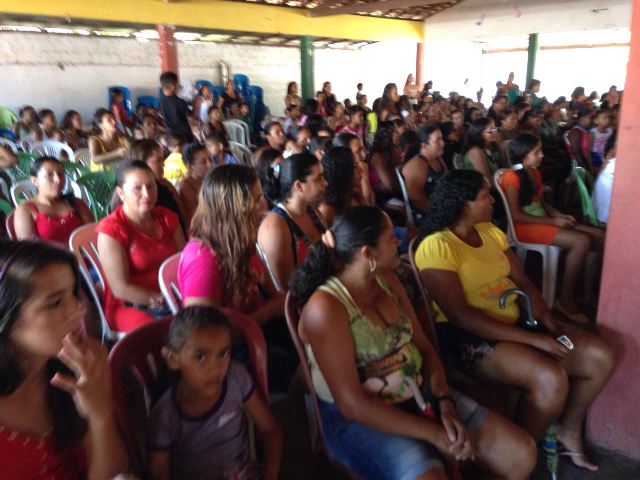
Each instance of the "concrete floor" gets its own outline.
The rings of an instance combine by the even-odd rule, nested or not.
[[[332,466],[324,459],[315,459],[311,454],[307,420],[302,393],[298,391],[274,401],[271,406],[273,411],[283,430],[284,436],[284,455],[281,473],[282,480],[348,480],[349,477]],[[593,473],[574,467],[568,459],[561,460],[558,475],[558,480],[640,480],[640,460],[633,460],[593,446],[588,444],[588,450],[592,457],[600,466],[600,472]],[[537,467],[531,480],[546,480],[551,478],[545,466],[544,457],[540,453]],[[474,478],[469,475],[468,479]]]

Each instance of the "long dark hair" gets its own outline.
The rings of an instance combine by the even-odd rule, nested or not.
[[[53,264],[67,265],[72,271],[76,279],[76,289],[80,278],[76,261],[72,254],[67,251],[44,242],[18,241],[1,241],[0,246],[0,396],[10,396],[21,386],[25,379],[25,374],[18,360],[14,347],[11,343],[11,332],[20,315],[21,308],[33,293],[31,279],[36,273]],[[53,436],[56,447],[60,449],[68,447],[83,436],[86,430],[86,422],[79,416],[72,398],[69,394],[48,384],[46,398],[46,407],[53,420]],[[55,358],[50,358],[46,367],[47,379],[51,379],[57,372],[71,374],[68,368]]]
[[[298,181],[304,182],[306,178],[311,172],[312,167],[320,163],[316,157],[306,151],[302,153],[292,155],[280,162],[280,170],[277,185],[276,198],[281,201],[285,201],[291,197],[294,183]]]
[[[351,263],[359,248],[366,246],[374,247],[378,245],[379,239],[387,227],[387,217],[380,208],[373,206],[357,206],[337,217],[330,229],[335,240],[335,249],[329,249],[324,243],[319,242],[312,246],[306,258],[295,270],[291,277],[289,284],[289,290],[298,308],[302,308],[317,288],[326,282],[328,277],[337,273],[344,267]]]
[[[269,202],[274,203],[278,201],[279,189],[280,163],[272,167],[272,163],[279,157],[283,156],[279,150],[268,148],[262,152],[256,160],[255,168],[256,168],[260,182],[262,186],[264,196]]]
[[[483,117],[474,121],[469,128],[467,134],[467,145],[468,149],[474,147],[478,147],[484,150],[487,146],[482,135],[485,130],[490,124],[495,122],[493,120],[487,117]]]
[[[540,141],[536,136],[527,133],[523,133],[518,135],[509,142],[509,147],[510,158],[513,165],[521,165],[527,155],[536,148]],[[530,204],[534,196],[537,192],[537,186],[527,168],[517,168],[515,171],[520,181],[519,197],[518,200],[520,206],[526,206]]]
[[[341,213],[350,208],[351,198],[354,191],[354,162],[353,155],[350,149],[345,147],[332,147],[324,156],[322,161],[323,169],[323,174],[327,182],[327,187],[325,193],[325,202],[332,206],[336,211],[336,213]]]
[[[475,170],[460,169],[447,172],[437,184],[431,196],[429,205],[420,228],[422,238],[451,226],[460,218],[466,202],[475,200],[480,191],[486,183],[484,176],[479,172]]]
[[[79,115],[78,111],[72,110],[68,110],[64,115],[60,127],[63,131],[70,130],[72,127],[72,120],[75,115]]]

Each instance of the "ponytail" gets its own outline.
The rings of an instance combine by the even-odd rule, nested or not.
[[[320,241],[311,247],[304,261],[295,270],[290,278],[289,289],[295,304],[298,309],[302,308],[317,288],[324,284],[329,277],[337,273],[336,263],[333,258],[333,254],[330,248]]]

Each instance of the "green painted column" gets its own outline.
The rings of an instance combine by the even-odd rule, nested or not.
[[[314,75],[314,55],[313,38],[309,36],[302,36],[300,40],[301,70],[301,95],[304,100],[312,98],[315,98]]]
[[[528,58],[527,63],[526,84],[523,89],[523,90],[527,89],[530,82],[534,77],[536,59],[538,48],[538,33],[529,34],[528,41]]]

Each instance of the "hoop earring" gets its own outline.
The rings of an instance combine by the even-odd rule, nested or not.
[[[369,265],[370,271],[371,273],[375,272],[375,271],[377,267],[377,263],[375,259],[370,259],[369,261]]]

